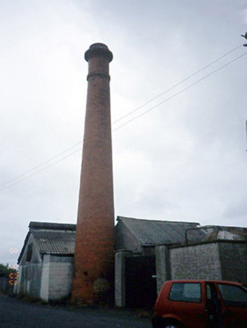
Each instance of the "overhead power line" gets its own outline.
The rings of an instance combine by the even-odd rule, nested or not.
[[[62,161],[76,153],[80,151],[82,147],[55,162],[51,163],[45,167],[41,168],[41,167],[64,154],[70,150],[74,148],[80,144],[82,144],[82,140],[74,145],[67,149],[44,162],[38,165],[18,176],[6,182],[0,186],[0,191],[11,187],[37,174]],[[195,86],[195,85],[209,77],[238,60],[247,54],[247,53],[244,53],[219,68],[208,74],[182,90],[181,90],[152,107],[148,109],[144,112],[140,114],[129,120],[113,130],[113,132],[117,131],[124,126],[146,114],[149,112],[180,94]],[[219,61],[231,53],[243,46],[241,45],[231,50],[209,64],[198,70],[186,78],[171,87],[137,108],[125,115],[113,122],[114,124],[129,116],[135,112],[142,108],[154,100],[167,93],[173,89],[191,78],[200,72],[211,66],[215,63]],[[38,169],[39,167],[41,169],[25,177],[25,175]]]
[[[234,62],[247,55],[247,53],[245,53],[236,58],[224,65],[210,73],[198,80],[194,83],[190,85],[184,89],[174,94],[168,98],[161,102],[150,108],[144,112],[126,122],[113,130],[114,131],[115,131],[119,129],[140,117],[146,114],[152,110],[163,104],[168,101],[180,94],[195,86],[197,84],[214,74],[219,71],[228,66]]]
[[[203,71],[209,67],[216,63],[231,53],[242,47],[242,45],[241,45],[234,48],[230,51],[226,53],[217,59],[208,64],[202,68],[198,70],[179,82],[175,84],[171,87],[163,92],[154,97],[142,105],[133,110],[127,114],[116,120],[112,123],[114,124],[120,121],[137,111],[145,106],[154,100],[167,93],[172,90],[186,81],[190,79],[199,73]]]
[[[9,185],[2,188],[0,188],[0,191],[4,190],[24,181],[25,180],[47,169],[52,166],[57,164],[62,161],[76,153],[80,151],[83,148],[80,148],[66,156],[55,162],[51,163],[45,167],[31,174],[26,177],[22,178],[22,179],[15,182]],[[24,176],[27,172],[30,172],[36,169],[34,168],[19,176],[20,177]],[[10,181],[13,181],[18,179],[18,177],[17,177],[14,179]],[[54,157],[53,158],[59,157],[58,156],[58,155]],[[39,167],[42,165],[39,165],[35,168]],[[48,162],[51,160],[47,161]],[[7,184],[6,182],[5,185]]]
[[[31,172],[39,168],[55,159],[65,153],[72,149],[80,144],[82,144],[82,141],[77,143],[76,144],[64,151],[58,154],[44,162],[36,166],[20,175],[16,177],[1,185],[0,186],[0,192],[6,184],[7,185],[8,185],[13,182],[25,176],[26,174]],[[52,165],[48,165],[47,168],[51,166]],[[25,180],[25,178],[21,180],[21,181]],[[37,172],[44,170],[42,169]],[[34,175],[33,173],[31,176]],[[73,154],[72,152],[71,156]],[[66,156],[65,158],[67,158]]]

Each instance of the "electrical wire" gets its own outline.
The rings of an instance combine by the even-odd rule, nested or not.
[[[199,73],[203,71],[214,64],[222,59],[231,53],[242,47],[244,45],[241,45],[234,48],[230,51],[226,53],[217,59],[208,64],[202,68],[198,70],[179,82],[174,85],[168,89],[154,97],[142,105],[135,109],[130,112],[129,113],[114,121],[113,124],[114,124],[120,121],[137,111],[145,106],[154,100],[167,93],[186,81],[190,79]]]
[[[242,57],[247,55],[247,53],[245,53],[236,58],[224,65],[210,73],[198,80],[194,83],[190,85],[184,89],[174,94],[168,98],[161,102],[150,108],[144,112],[126,122],[113,130],[114,131],[118,130],[119,129],[140,117],[146,114],[152,110],[156,108],[162,104],[170,100],[176,96],[186,91],[194,86],[200,82],[204,80],[217,72],[228,66]]]
[[[57,161],[53,163],[52,163],[45,167],[22,179],[17,181],[16,182],[11,184],[6,187],[0,188],[0,192],[1,191],[5,189],[9,188],[27,179],[41,172],[54,165],[55,165],[60,162],[71,156],[76,153],[82,150],[82,148],[81,148],[77,150],[68,155]],[[34,169],[27,171],[29,172],[33,170],[35,170]],[[42,165],[40,165],[36,167],[40,167]],[[54,158],[58,157],[59,156],[55,156]],[[20,175],[22,176],[25,174]],[[14,178],[12,181],[15,180]]]
[[[79,145],[80,144],[82,144],[82,141],[77,143],[76,144],[64,151],[58,154],[44,162],[36,166],[20,175],[5,183],[1,185],[0,186],[0,190],[2,190],[2,186],[3,187],[14,181],[15,181],[20,178],[24,176],[28,173],[33,171],[42,166],[48,163],[54,159],[58,157],[67,152],[73,148]],[[40,172],[39,170],[38,172]]]
[[[82,140],[71,147],[29,170],[18,176],[13,179],[6,182],[0,186],[0,191],[11,187],[25,180],[58,163],[62,161],[76,153],[82,150],[82,147],[73,152],[57,161],[48,165],[41,169],[28,176],[24,177],[27,174],[48,163],[82,143]],[[126,122],[113,130],[113,132],[117,131],[124,126],[146,114],[159,106],[172,99],[178,95],[186,91],[207,78],[238,60],[247,54],[246,52],[210,73],[195,82],[182,90],[179,91],[163,101],[150,108],[144,112]],[[220,57],[179,82],[150,100],[112,123],[114,124],[129,116],[154,100],[165,94],[173,89],[191,78],[200,72],[204,70],[220,60],[241,47],[242,45],[233,49]],[[18,180],[23,177],[24,179]]]

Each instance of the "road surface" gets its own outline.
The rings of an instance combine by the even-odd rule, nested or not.
[[[77,309],[70,309],[61,306],[57,307],[32,303],[3,295],[0,295],[0,328],[151,328],[150,319],[142,318],[138,318],[137,312],[115,309],[91,309],[87,308]]]

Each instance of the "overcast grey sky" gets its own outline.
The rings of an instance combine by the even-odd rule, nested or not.
[[[0,174],[1,209],[0,220],[0,263],[16,264],[17,254],[9,253],[11,248],[21,249],[30,221],[76,223],[81,159],[80,143],[83,138],[84,121],[87,85],[86,78],[88,67],[83,54],[93,42],[104,42],[114,54],[114,61],[110,64],[112,121],[127,117],[113,124],[113,145],[115,208],[115,215],[153,219],[198,222],[202,225],[214,225],[247,226],[247,160],[245,126],[247,115],[246,89],[247,79],[247,48],[243,47],[244,39],[240,36],[247,31],[247,2],[240,0],[81,0],[0,0],[0,83],[1,97],[0,144],[2,155]],[[226,54],[228,54],[205,69],[201,69]],[[146,105],[127,116],[125,116],[144,104]],[[179,83],[196,72],[195,76]]]

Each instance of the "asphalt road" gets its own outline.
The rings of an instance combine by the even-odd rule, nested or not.
[[[63,307],[54,307],[46,305],[42,305],[35,303],[31,303],[3,295],[0,295],[0,328],[79,328],[151,328],[150,319],[142,318],[138,318],[138,314],[135,312],[125,310],[113,309],[90,309],[86,308],[78,309],[71,309]]]

